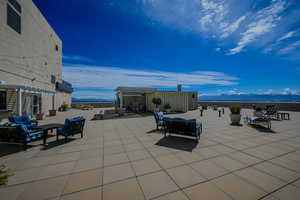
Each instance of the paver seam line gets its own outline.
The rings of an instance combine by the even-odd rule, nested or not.
[[[274,163],[270,160],[280,157],[281,157],[290,153],[298,151],[299,150],[296,150],[277,156],[270,159],[267,159],[263,160],[260,158],[258,158],[261,161],[239,169],[240,170],[260,164],[266,161],[270,161],[273,164],[277,166],[282,167],[288,170],[298,173],[297,171],[287,168],[276,163]],[[209,157],[211,158],[206,158],[201,160],[195,161],[189,163],[185,163],[177,166],[168,168],[169,169],[170,169],[186,165],[190,165],[194,163],[212,159],[215,158],[223,156],[229,156],[226,154],[220,154],[220,155]],[[10,187],[27,183],[31,183],[37,181],[45,180],[55,178],[62,176],[60,175],[61,176],[56,176],[40,179],[35,180],[7,186],[8,187]],[[65,174],[63,176],[68,175],[85,172],[93,170],[101,169],[105,168],[103,164],[102,167],[79,171],[77,172],[73,172]],[[239,150],[236,151],[239,152],[239,151],[253,157],[257,158],[254,156]],[[142,175],[140,176],[144,176],[150,174],[151,174],[154,172],[150,172]],[[145,148],[147,152],[151,154],[151,157],[153,157],[151,153]],[[177,154],[176,152],[172,152],[169,154]],[[148,159],[150,158],[144,158],[146,159],[141,159],[138,161]],[[103,160],[104,163],[104,154],[102,154]],[[120,164],[116,164],[114,165],[110,165],[113,166],[118,165]],[[235,170],[231,172],[235,172],[238,170]],[[239,160],[232,158],[233,159],[237,161]],[[224,167],[222,167],[215,163],[217,165],[222,168]],[[71,162],[75,162],[73,161],[68,161]],[[223,168],[226,170],[228,169]],[[231,158],[230,155],[229,157]],[[276,178],[278,177],[273,177]],[[160,157],[159,155],[158,157]]]
[[[251,156],[253,156],[252,154]],[[280,157],[279,155],[278,157]],[[272,159],[274,159],[273,157]],[[232,148],[232,147],[231,146],[231,148]],[[104,155],[104,154],[103,153],[103,155]],[[282,156],[282,155],[281,154],[281,156]],[[281,165],[281,167],[282,167],[282,166]],[[52,178],[52,177],[51,176],[51,178]],[[33,182],[34,182],[34,181],[33,180]]]
[[[169,174],[166,169],[164,169],[160,163],[158,161],[151,153],[144,145],[143,142],[142,144],[148,153],[149,153],[153,160],[155,160],[162,170],[162,172],[163,170],[170,179],[171,180],[172,180],[175,185],[179,188],[179,190],[183,192],[183,193],[187,198],[187,199],[191,200],[190,199],[188,196],[175,181]],[[137,137],[136,139],[140,141],[141,140]],[[174,152],[171,152],[172,155]],[[175,192],[173,191],[169,193]],[[154,198],[155,197],[151,198],[154,199]]]
[[[128,155],[127,152],[125,153],[128,160],[129,160],[130,166],[132,170],[134,173],[135,180],[137,181],[139,188],[142,193],[143,194],[144,200],[146,200],[146,196],[143,190],[142,189],[141,185],[138,179],[134,169],[132,161],[130,160]],[[123,139],[120,139],[121,143],[121,146],[122,144],[125,150],[126,150],[124,143],[122,140]]]
[[[101,194],[101,199],[103,199],[103,187],[104,171],[104,134],[100,134],[102,139],[100,142],[102,142],[102,148],[101,146],[102,150],[102,155],[101,153],[102,159],[102,165],[101,170],[102,168],[101,181],[101,185],[102,185],[100,193],[101,193],[100,196]],[[105,126],[103,125],[105,124],[101,123],[101,127]]]
[[[261,200],[266,197],[278,191],[279,191],[287,186],[292,184],[297,181],[300,180],[300,178],[297,178],[296,180],[289,182],[286,184],[274,190],[260,198],[257,200]]]
[[[64,186],[60,194],[59,195],[59,200],[60,198],[63,194],[63,193],[66,188],[71,176],[71,174],[70,172],[67,176],[68,176]],[[88,128],[88,124],[86,123],[85,135],[87,136],[88,130],[87,132]],[[72,172],[74,170],[76,163],[77,165],[78,160],[77,160],[72,169],[72,170],[69,171]]]
[[[292,153],[296,152],[300,150],[300,148],[295,148],[294,150],[278,155],[269,159],[263,159],[256,156],[243,151],[244,150],[240,150],[236,151],[239,152],[249,155],[247,156],[255,157],[255,158],[260,160],[263,161],[267,161],[272,162],[272,164],[276,165],[294,172],[298,173],[300,173],[292,169],[287,168],[276,163],[273,163],[272,160],[276,158],[282,157],[291,153]]]

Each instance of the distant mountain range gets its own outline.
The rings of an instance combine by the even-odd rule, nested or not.
[[[300,95],[288,94],[283,95],[279,94],[248,94],[234,95],[230,95],[222,94],[224,95],[208,96],[200,96],[199,99],[201,101],[229,101],[248,102],[300,102]]]

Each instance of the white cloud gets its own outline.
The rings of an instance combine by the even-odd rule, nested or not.
[[[293,37],[298,30],[294,31],[291,31],[287,33],[278,39],[277,41],[280,41]]]
[[[266,53],[268,53],[275,50],[276,51],[280,52],[280,48],[281,49],[288,47],[284,45],[286,44],[283,44],[284,41],[293,37],[297,35],[300,29],[296,29],[296,30],[288,32],[283,35],[273,43],[268,46],[264,48],[263,52]],[[278,46],[285,46],[285,47],[281,48]]]
[[[278,53],[279,55],[283,55],[291,53],[292,51],[300,47],[300,40],[297,41],[290,44],[286,47],[279,50]]]
[[[225,15],[227,14],[227,10],[224,5],[224,1],[219,1],[202,0],[201,3],[202,9],[201,11],[203,15],[199,20],[199,24],[200,23],[203,30],[210,30],[213,25],[221,23],[224,19]]]
[[[234,22],[223,29],[223,35],[222,33],[221,38],[223,38],[227,37],[238,29],[240,25],[246,18],[246,16],[242,16],[240,17]]]
[[[185,31],[190,31],[202,37],[211,39],[216,41],[218,47],[221,47],[224,53],[231,55],[239,53],[249,47],[261,48],[265,53],[270,52],[279,48],[275,43],[293,37],[297,34],[295,31],[290,31],[291,27],[295,27],[295,25],[299,20],[300,12],[297,6],[297,0],[270,0],[266,1],[240,0],[174,0],[170,1],[156,0],[139,0],[143,2],[145,13],[150,19],[171,27]]]
[[[237,45],[235,48],[230,49],[228,55],[231,55],[236,54],[240,52],[248,45],[254,41],[259,37],[269,32],[275,27],[277,26],[277,23],[280,19],[280,14],[285,10],[286,6],[286,5],[285,1],[279,0],[273,0],[271,5],[259,11],[254,15],[254,19],[253,20],[247,27],[246,31],[242,33],[242,36]]]
[[[215,51],[220,52],[222,49],[218,47],[218,48],[215,49]]]
[[[65,66],[63,69],[64,79],[72,83],[74,88],[90,88],[113,89],[117,88],[119,86],[163,87],[167,88],[174,87],[178,84],[182,84],[185,86],[210,85],[233,85],[238,84],[238,78],[231,76],[225,74],[220,72],[196,71],[185,73],[168,72],[160,71],[139,70],[131,69],[127,69],[115,67],[88,66],[78,65],[74,65],[72,66]]]
[[[76,55],[63,55],[63,60],[65,63],[72,62],[70,63],[77,62],[84,62],[93,63],[94,61],[94,60],[84,56]]]

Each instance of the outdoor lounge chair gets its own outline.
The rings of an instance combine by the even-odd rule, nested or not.
[[[9,117],[9,121],[18,125],[24,125],[28,127],[26,128],[33,128],[38,126],[38,122],[34,120],[32,120],[30,116],[26,115],[24,116],[17,116]]]
[[[187,136],[195,137],[197,141],[200,139],[200,136],[202,132],[202,125],[201,121],[194,119],[174,118],[166,118],[168,117],[164,118],[165,125],[164,128],[166,137],[167,133],[172,134],[177,134]]]
[[[83,136],[83,130],[85,122],[85,118],[81,116],[82,117],[68,118],[65,121],[64,127],[57,130],[57,139],[59,135],[61,135],[65,137],[65,142],[67,142],[67,137],[71,135],[73,136],[74,135],[78,133],[82,134],[81,135],[81,139]]]
[[[41,139],[43,136],[43,131],[38,129],[36,130],[29,130],[27,126],[23,124],[19,125],[18,126],[19,131],[18,133],[20,134],[17,134],[15,139],[18,141],[21,141],[23,144],[25,149],[27,148],[27,144],[35,140]]]
[[[278,114],[277,116],[278,111],[276,107],[274,106],[276,105],[267,105],[265,109],[266,110],[265,115],[270,118],[275,117],[273,118],[278,118]]]
[[[159,129],[159,127],[164,128],[164,116],[162,112],[154,112],[154,117],[156,122],[157,128],[158,131]]]
[[[257,117],[255,116],[248,116],[245,118],[245,122],[248,124],[253,125],[261,124],[262,123],[267,125],[268,129],[271,129],[271,118],[266,116]]]

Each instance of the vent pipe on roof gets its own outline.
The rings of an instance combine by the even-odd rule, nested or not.
[[[177,86],[177,91],[182,91],[182,86],[183,85],[179,84]]]

